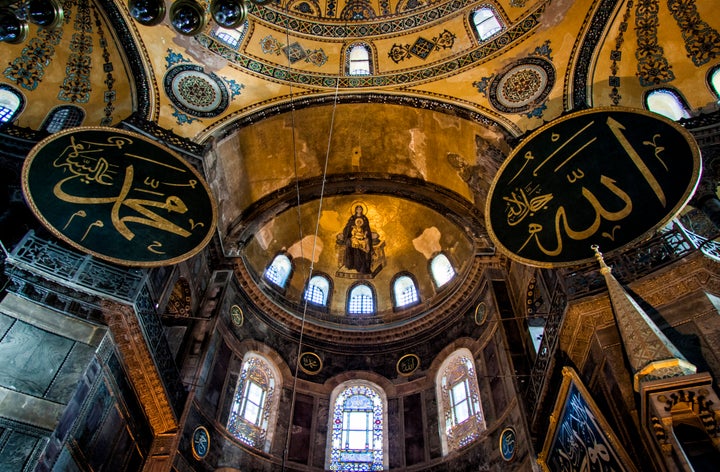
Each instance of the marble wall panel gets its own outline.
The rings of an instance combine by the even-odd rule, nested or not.
[[[34,456],[37,448],[44,445],[44,441],[39,437],[8,429],[6,429],[0,437],[0,470],[7,471],[19,471],[26,470],[25,467],[31,460]]]
[[[59,373],[47,392],[46,398],[50,400],[65,404],[69,402],[77,386],[78,382],[89,363],[95,350],[94,348],[88,345],[80,343],[75,343],[66,360],[61,367]]]
[[[16,391],[39,397],[43,397],[71,349],[74,341],[37,328],[23,322],[16,321],[0,341],[0,359],[4,359],[0,364],[0,385]]]

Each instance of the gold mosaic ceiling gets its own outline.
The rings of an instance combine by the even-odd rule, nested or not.
[[[30,103],[43,103],[43,107],[27,107],[16,124],[39,129],[49,108],[72,103],[87,110],[83,125],[116,124],[134,112],[181,136],[213,148],[204,164],[220,210],[219,234],[228,252],[250,230],[259,231],[292,205],[292,201],[272,209],[272,200],[300,180],[310,201],[318,198],[317,184],[326,170],[340,180],[387,180],[387,185],[336,187],[329,195],[367,198],[377,215],[397,215],[398,208],[409,208],[410,218],[423,215],[429,227],[459,228],[471,242],[482,224],[483,192],[498,166],[497,156],[507,155],[513,147],[507,143],[578,106],[620,106],[642,108],[644,93],[659,86],[678,89],[692,111],[715,109],[716,99],[707,86],[697,86],[720,60],[719,20],[712,2],[692,0],[495,1],[332,1],[290,0],[252,7],[247,25],[235,34],[237,46],[222,41],[212,23],[196,38],[176,34],[167,21],[149,28],[130,20],[125,2],[104,0],[68,0],[66,20],[60,29],[49,35],[31,28],[30,39],[21,45],[1,45],[6,66],[0,81],[21,91]],[[480,40],[471,26],[471,12],[482,6],[492,7],[503,30],[487,40]],[[359,42],[369,47],[372,73],[366,77],[346,75],[347,48]],[[429,204],[432,193],[460,198],[470,211],[415,208],[387,196]],[[298,228],[276,228],[272,248],[286,249],[299,242]],[[400,176],[409,178],[402,187],[411,189],[399,196],[392,182]],[[327,208],[345,218],[345,200],[339,208]],[[417,234],[400,235],[409,245]],[[471,214],[468,230],[463,212]]]

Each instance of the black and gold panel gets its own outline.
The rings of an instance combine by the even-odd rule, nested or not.
[[[30,151],[23,168],[23,192],[36,216],[59,238],[83,251],[112,262],[133,266],[156,266],[179,262],[199,252],[210,240],[216,224],[216,207],[206,183],[200,174],[175,153],[138,134],[114,128],[89,127],[71,129],[57,133],[39,143]]]
[[[595,470],[611,470],[621,472],[636,472],[635,468],[627,453],[603,416],[576,373],[572,368],[563,367],[563,380],[552,416],[556,420],[550,422],[550,427],[537,460],[544,472]]]
[[[575,113],[557,120],[537,130],[517,148],[504,163],[492,184],[486,206],[486,222],[492,239],[503,252],[519,262],[540,267],[559,267],[592,260],[591,245],[597,245],[605,252],[616,250],[639,239],[669,221],[684,205],[693,193],[699,178],[701,165],[698,147],[691,135],[677,124],[659,115],[644,111],[619,108],[601,108]]]

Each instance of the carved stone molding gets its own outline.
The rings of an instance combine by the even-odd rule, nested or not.
[[[179,425],[173,413],[172,407],[153,359],[143,336],[142,330],[133,307],[105,300],[102,304],[104,319],[111,332],[128,373],[131,381],[134,386],[155,435],[176,430]]]
[[[642,421],[647,427],[657,444],[659,449],[669,462],[673,460],[672,449],[679,446],[672,431],[673,427],[681,423],[694,424],[702,428],[716,447],[720,444],[718,424],[720,423],[720,413],[717,408],[720,402],[713,388],[713,380],[709,373],[701,373],[641,383],[641,409]],[[675,456],[682,457],[682,453]]]

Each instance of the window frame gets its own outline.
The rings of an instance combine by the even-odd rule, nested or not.
[[[443,252],[438,252],[429,260],[428,265],[428,270],[430,274],[430,277],[436,290],[440,290],[450,285],[451,283],[456,277],[458,273],[453,262],[448,255]],[[448,266],[453,270],[452,276],[443,282],[439,283],[434,270],[435,262],[436,260],[440,260],[441,257],[447,260]]]
[[[348,438],[345,427],[345,404],[350,398],[368,391],[374,394],[371,398],[372,408],[372,424],[362,430],[348,430],[352,431],[363,431],[366,437],[372,439],[373,446],[358,453],[371,454],[372,461],[368,470],[387,470],[389,462],[388,413],[387,397],[385,391],[377,384],[368,380],[356,379],[342,383],[333,389],[329,402],[330,411],[328,417],[328,437],[326,444],[325,470],[364,470],[362,469],[350,469],[343,467],[344,462],[339,460],[343,451],[357,451],[357,449],[347,448],[342,448],[342,441]],[[339,440],[341,446],[338,453],[337,446]],[[379,420],[379,424],[375,421]]]
[[[69,104],[71,105],[62,105],[54,107],[46,116],[41,126],[41,129],[51,134],[53,134],[66,129],[78,126],[81,126],[86,116],[85,110],[78,106]],[[67,110],[69,114],[71,110],[75,111],[79,117],[79,119],[70,114],[63,119],[62,123],[59,124],[60,128],[53,130],[49,129],[50,125],[52,125],[56,118],[56,115]],[[72,120],[76,122],[76,123],[67,124]]]
[[[673,121],[678,121],[683,119],[687,119],[691,117],[691,111],[684,97],[675,89],[667,87],[662,87],[646,91],[643,97],[643,104],[646,110],[667,118]],[[659,111],[653,110],[649,102],[651,97],[660,94],[672,97],[674,100],[674,104],[678,107],[678,111],[683,115],[681,117],[675,118]],[[671,104],[669,108],[673,108]]]
[[[373,58],[374,56],[372,47],[366,42],[352,42],[344,49],[344,72],[346,76],[353,77],[361,77],[372,76],[374,73],[374,63]],[[352,51],[356,48],[363,48],[367,55],[367,73],[352,73]]]
[[[720,102],[720,64],[711,68],[707,73],[706,82],[708,86],[716,101]],[[718,81],[717,88],[714,84],[714,79]]]
[[[294,265],[292,256],[286,252],[280,252],[275,255],[263,272],[263,280],[271,287],[284,294],[294,273]],[[289,265],[285,278],[279,283],[270,276],[271,269],[275,268],[276,261],[281,259],[285,259],[288,261]]]
[[[225,426],[229,434],[243,445],[269,453],[277,419],[279,401],[282,394],[282,379],[276,365],[266,357],[255,351],[249,351],[243,357],[239,373],[231,399]],[[262,391],[260,404],[256,403],[248,395],[253,385]],[[248,403],[258,408],[255,422],[245,416],[248,410]],[[269,386],[266,388],[255,380],[257,375],[261,375],[267,378]]]
[[[238,51],[246,35],[249,28],[249,23],[246,18],[239,27],[231,30],[223,27],[219,25],[215,25],[213,29],[210,32],[210,37],[221,43],[228,48]],[[235,41],[231,42],[226,39],[224,35],[232,36],[231,31],[235,31],[239,34]]]
[[[472,30],[474,32],[476,40],[480,43],[486,42],[501,33],[506,29],[506,25],[495,6],[485,3],[472,10],[469,15],[468,20]],[[494,20],[498,28],[486,36],[482,36],[480,28],[484,23],[493,20]],[[487,11],[491,13],[491,15],[483,19],[480,23],[476,23],[475,18],[481,11]]]
[[[11,110],[6,116],[4,113],[0,118],[0,129],[12,125],[15,120],[21,115],[25,108],[26,104],[26,100],[23,94],[15,88],[7,84],[0,83],[0,91],[5,91],[8,95],[12,95],[19,101],[15,109],[1,105],[2,109]],[[7,116],[7,119],[1,118]]]
[[[333,288],[333,282],[331,277],[324,273],[314,272],[307,281],[307,282],[303,291],[302,300],[315,307],[323,309],[328,309],[330,305]],[[322,278],[327,284],[327,292],[325,295],[325,300],[323,304],[321,304],[307,298],[306,299],[308,291],[311,286],[313,279]]]
[[[346,311],[347,315],[358,316],[374,316],[377,312],[377,298],[374,286],[366,282],[356,282],[348,288],[346,300]],[[372,301],[372,311],[370,312],[361,311],[355,312],[351,311],[351,307],[353,302],[352,296],[354,291],[361,287],[368,287]]]
[[[419,305],[421,301],[419,289],[417,281],[414,275],[409,272],[401,272],[396,274],[391,281],[390,288],[391,295],[393,304],[393,308],[395,311],[407,309]],[[409,279],[412,283],[415,299],[412,301],[402,305],[399,304],[398,295],[396,289],[397,284],[404,279]]]
[[[442,363],[436,374],[435,381],[438,410],[438,426],[441,442],[443,456],[463,448],[479,439],[482,433],[487,427],[484,417],[479,385],[475,358],[468,348],[461,348],[451,352]],[[461,385],[466,397],[458,401],[454,398],[455,388]],[[462,406],[466,407],[467,415],[461,418],[457,409]],[[464,369],[465,373],[457,374],[460,369]]]

